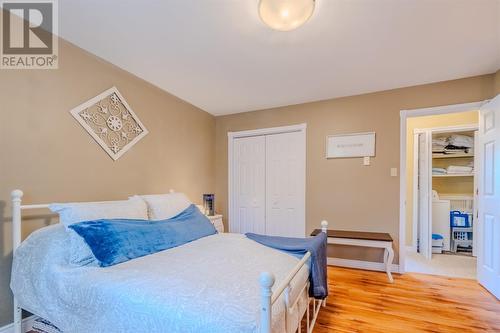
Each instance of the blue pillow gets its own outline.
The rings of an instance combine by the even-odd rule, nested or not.
[[[182,245],[206,236],[218,233],[208,218],[200,212],[196,206],[192,204],[185,210],[176,216],[166,220],[154,221],[126,219],[106,219],[76,223],[68,226],[83,238],[102,267],[110,266],[143,256]]]

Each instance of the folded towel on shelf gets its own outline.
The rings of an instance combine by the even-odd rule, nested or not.
[[[473,167],[471,166],[459,166],[451,165],[447,167],[446,172],[449,174],[471,174],[473,170]]]
[[[447,139],[448,138],[436,138],[432,139],[432,145],[435,146],[443,146],[443,147],[447,145],[448,144]]]
[[[432,141],[432,151],[435,153],[439,153],[443,152],[445,148],[448,144],[446,138],[434,138]]]
[[[437,168],[433,167],[432,170],[432,174],[435,175],[439,175],[446,174],[447,172],[447,170],[443,168]]]
[[[473,155],[474,151],[473,148],[460,147],[448,145],[449,146],[443,147],[434,147],[433,145],[432,152],[435,154],[451,155],[456,154],[468,154]]]
[[[435,149],[433,147],[433,153],[440,153],[448,155],[455,154],[473,154],[473,148],[462,147],[450,145],[447,145],[447,146],[443,148]]]
[[[474,145],[474,141],[473,137],[457,134],[452,134],[448,139],[448,144],[451,145],[459,147],[472,148]]]

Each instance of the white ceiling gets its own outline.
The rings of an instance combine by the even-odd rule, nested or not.
[[[227,114],[326,99],[465,77],[494,72],[500,67],[500,0],[317,0],[315,13],[304,26],[292,32],[279,32],[271,30],[260,21],[257,12],[258,0],[74,0],[59,1],[60,33],[62,37],[100,57],[215,115]]]

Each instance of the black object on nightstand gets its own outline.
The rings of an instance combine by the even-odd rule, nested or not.
[[[203,204],[204,210],[206,215],[211,216],[212,216],[215,214],[214,207],[214,194],[203,194]]]

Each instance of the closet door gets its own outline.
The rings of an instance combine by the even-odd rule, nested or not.
[[[234,139],[233,145],[233,168],[234,172],[232,188],[233,202],[233,217],[230,222],[230,232],[239,233],[253,232],[263,234],[265,233],[265,153],[266,141],[265,136],[258,136]]]
[[[275,134],[266,136],[266,234],[270,235],[294,237],[304,237],[306,232],[305,227],[305,142],[304,137],[305,133],[301,132],[291,132],[289,133]]]
[[[427,259],[431,259],[432,255],[432,214],[431,210],[432,204],[432,184],[431,171],[432,167],[431,154],[430,133],[424,133],[418,134],[418,222],[419,244],[419,253]]]

